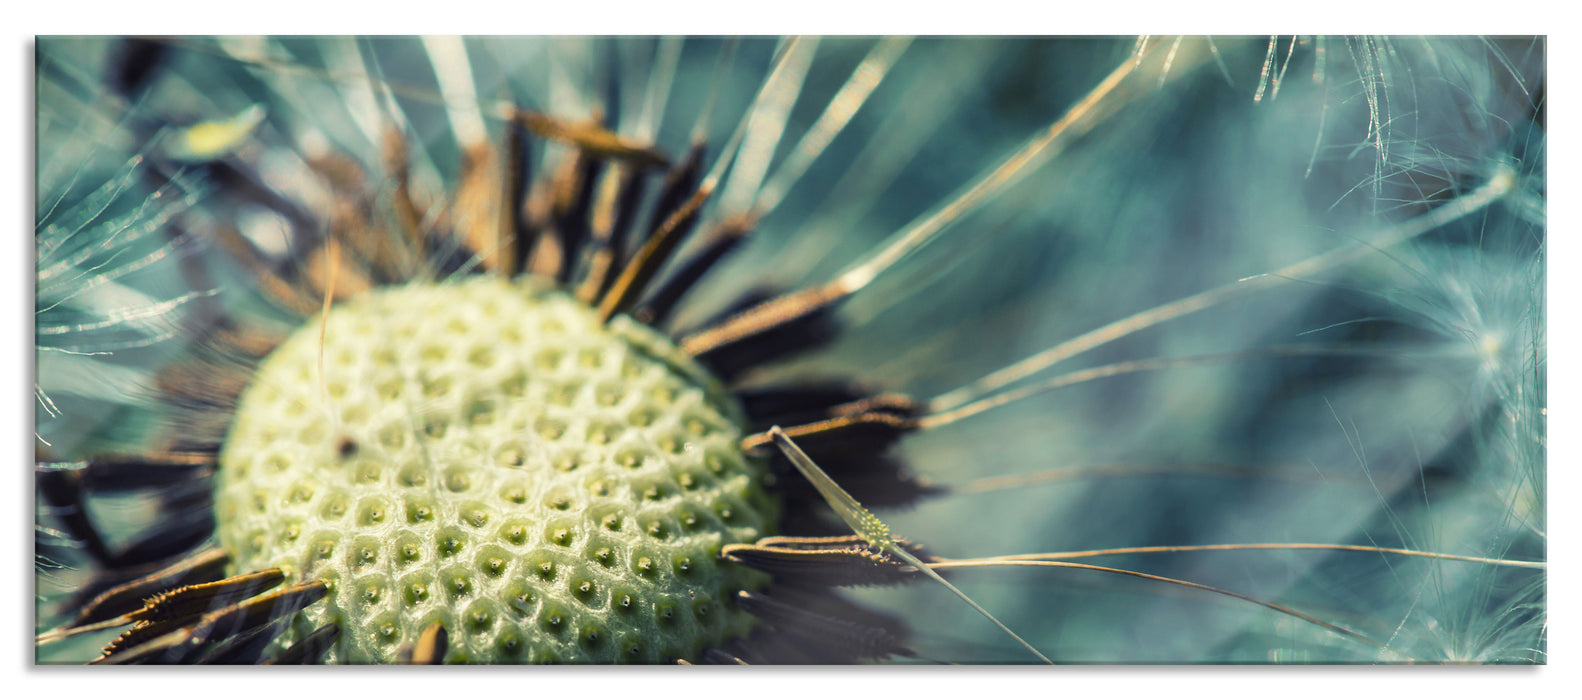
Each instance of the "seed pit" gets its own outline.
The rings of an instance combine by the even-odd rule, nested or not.
[[[516,443],[508,443],[496,451],[496,465],[506,468],[520,468],[526,463],[527,453],[524,447]]]
[[[468,355],[468,363],[478,368],[486,368],[491,367],[496,364],[496,360],[494,352],[490,349],[486,347],[478,347],[470,351]]]
[[[432,588],[432,581],[424,579],[420,580],[412,580],[402,586],[403,598],[407,605],[412,606],[424,604],[430,599]]]
[[[500,498],[514,504],[522,504],[526,502],[527,498],[527,491],[526,487],[520,484],[506,484],[499,492]]]
[[[435,518],[435,507],[433,503],[425,498],[421,499],[407,499],[406,506],[407,522],[415,525],[431,521]]]
[[[444,480],[445,486],[448,490],[454,493],[460,493],[468,491],[472,486],[473,481],[469,469],[462,467],[452,467],[446,471]]]

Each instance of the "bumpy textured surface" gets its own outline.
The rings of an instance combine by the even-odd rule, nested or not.
[[[329,660],[355,663],[390,662],[434,620],[450,632],[449,663],[662,662],[745,633],[751,620],[731,602],[735,591],[759,586],[758,574],[717,558],[724,544],[752,541],[773,529],[778,507],[763,489],[763,467],[740,452],[740,411],[721,387],[665,338],[623,317],[602,325],[584,303],[533,283],[482,278],[450,285],[418,284],[372,292],[331,311],[322,331],[317,320],[304,325],[266,360],[242,399],[223,452],[216,496],[220,539],[238,571],[280,566],[290,575],[330,581],[333,593],[298,617],[283,644],[331,620],[343,626]]]

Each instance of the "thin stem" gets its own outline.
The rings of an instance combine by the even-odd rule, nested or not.
[[[127,616],[121,615],[95,623],[76,627],[59,628],[46,632],[35,637],[35,646],[41,646],[58,642],[83,634],[100,631],[130,624],[134,621]]]
[[[165,301],[134,307],[128,307],[98,314],[104,318],[100,321],[76,324],[64,324],[40,327],[35,330],[35,334],[40,336],[65,334],[100,330],[131,321],[143,321],[162,316],[189,302],[218,294],[218,290],[206,290],[185,294]]]
[[[729,213],[741,212],[748,208],[762,184],[776,150],[785,133],[787,120],[804,87],[806,78],[818,45],[818,38],[796,37],[789,44],[747,117],[747,134],[742,143],[731,178],[722,189],[720,210]]]
[[[1122,575],[1201,590],[1246,601],[1303,620],[1331,631],[1363,642],[1375,647],[1384,648],[1383,644],[1364,635],[1339,625],[1327,622],[1288,607],[1224,589],[1188,581],[1123,569],[1063,561],[1021,561],[983,560],[971,559],[967,560],[947,560],[928,564],[931,569],[948,569],[1011,566],[1024,566],[1088,570]]]
[[[839,286],[852,291],[862,288],[883,271],[931,242],[953,222],[975,209],[1057,155],[1078,138],[1087,134],[1096,126],[1153,85],[1149,80],[1127,80],[1137,73],[1142,57],[1141,52],[1137,58],[1129,57],[1096,87],[1043,132],[1032,139],[997,166],[986,172],[954,198],[924,215],[896,234],[874,254],[850,267],[838,277]],[[1195,63],[1201,56],[1182,62]]]
[[[705,141],[709,132],[715,106],[724,83],[723,79],[728,66],[733,62],[739,41],[732,37],[726,41],[718,56],[708,84],[708,90],[700,104],[698,114],[693,126],[689,139],[694,144]]]
[[[752,210],[755,215],[762,216],[776,207],[793,184],[799,180],[810,166],[844,128],[886,76],[894,64],[910,45],[911,37],[888,37],[878,43],[829,102],[825,110],[799,141],[771,179],[761,189]]]
[[[1432,211],[1388,229],[1374,237],[1315,256],[1273,272],[1246,278],[1141,312],[1085,333],[990,374],[977,381],[934,398],[929,404],[935,412],[944,412],[964,405],[1079,354],[1139,331],[1248,294],[1285,285],[1355,261],[1376,250],[1392,247],[1486,208],[1506,195],[1515,187],[1515,174],[1504,168],[1481,187]]]
[[[642,110],[633,133],[633,139],[642,142],[652,142],[662,120],[684,41],[684,37],[674,36],[660,38]]]
[[[1207,551],[1308,550],[1378,553],[1533,569],[1547,569],[1547,562],[1503,559],[1458,555],[1408,549],[1372,546],[1317,543],[1252,543],[1173,546],[1153,546],[1045,553],[1011,555],[979,558],[972,561],[1042,561],[1136,554],[1195,552]]]
[[[794,57],[799,57],[802,52],[798,50],[800,39],[792,39],[789,46],[780,52],[770,73],[765,79],[747,112],[747,116],[742,119],[720,152],[717,159],[700,185],[700,189],[714,190],[730,164],[739,160],[746,146],[747,137],[757,121],[750,116],[764,109],[772,97],[786,92],[782,81],[788,80],[787,65]],[[733,175],[733,182],[739,179],[739,175]],[[734,45],[728,45],[726,51],[732,50]],[[798,77],[797,86],[801,82]]]
[[[1112,463],[1104,464],[1059,467],[1028,473],[985,477],[948,486],[950,492],[956,494],[977,493],[1016,489],[1039,484],[1068,480],[1149,475],[1194,476],[1230,478],[1250,477],[1267,478],[1281,478],[1301,482],[1328,481],[1308,467],[1304,469],[1290,467],[1208,463],[1175,463],[1153,464]]]
[[[1175,358],[1156,358],[1115,363],[1072,372],[1035,384],[993,395],[949,410],[936,412],[918,419],[919,428],[939,427],[1017,401],[1057,389],[1091,381],[1132,373],[1207,366],[1249,359],[1327,356],[1365,356],[1390,354],[1397,351],[1380,348],[1356,348],[1325,346],[1284,346]]]

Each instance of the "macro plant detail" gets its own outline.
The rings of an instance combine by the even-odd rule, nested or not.
[[[1544,39],[1279,37],[1093,39],[188,38],[38,40],[36,659],[42,663],[273,663],[1420,662],[1545,663]]]
[[[720,408],[722,388],[707,392],[703,370],[650,334],[619,323],[604,324],[582,304],[546,291],[527,293],[490,277],[467,283],[437,286],[410,285],[354,299],[325,317],[322,339],[311,323],[279,347],[255,373],[254,389],[241,397],[219,463],[215,492],[218,540],[239,570],[283,569],[290,577],[335,582],[335,599],[323,610],[311,610],[300,636],[337,621],[346,643],[333,648],[329,660],[394,662],[398,648],[435,621],[452,631],[449,661],[648,661],[693,656],[749,629],[725,602],[757,583],[744,568],[715,568],[723,545],[752,542],[773,527],[774,504],[761,489],[761,466],[743,458],[736,417]],[[327,393],[340,401],[323,404],[312,376],[323,349]]]

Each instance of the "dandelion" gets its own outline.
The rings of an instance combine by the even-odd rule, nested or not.
[[[226,38],[39,40],[37,660],[44,663],[247,663],[1438,662],[1545,662],[1543,40],[1308,37],[1081,40]]]

